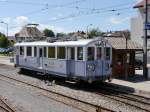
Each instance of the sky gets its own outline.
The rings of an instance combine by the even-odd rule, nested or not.
[[[130,19],[135,16],[137,16],[137,9],[133,9],[133,6],[141,0],[0,0],[0,22],[2,21],[6,23],[8,23],[9,29],[9,35],[12,36],[16,33],[20,31],[23,26],[29,23],[34,23],[39,24],[38,29],[42,30],[46,28],[52,29],[55,33],[58,32],[75,32],[79,30],[82,31],[80,30],[86,31],[87,29],[98,28],[103,31],[107,31],[124,30],[129,29],[130,31]],[[0,32],[7,34],[6,33],[6,24],[0,23]]]

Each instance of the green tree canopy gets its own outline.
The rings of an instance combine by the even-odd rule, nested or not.
[[[66,36],[66,34],[62,32],[61,33],[57,33],[56,36],[57,37],[62,37]]]
[[[53,31],[49,29],[46,28],[43,32],[45,36],[50,37],[54,37],[55,35]]]
[[[10,44],[10,43],[7,37],[4,35],[0,33],[0,48],[5,48],[9,46]]]
[[[88,33],[88,38],[93,38],[99,36],[103,36],[104,33],[103,32],[98,29],[100,28],[95,28],[91,29]]]

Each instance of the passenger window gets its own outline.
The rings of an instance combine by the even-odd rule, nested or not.
[[[47,49],[48,48],[44,47],[44,57],[47,57]]]
[[[106,60],[110,60],[110,48],[106,48]]]
[[[24,55],[24,47],[20,47],[20,55]]]
[[[34,47],[34,57],[38,56],[37,55],[37,47]]]
[[[32,56],[32,47],[27,47],[27,56]]]
[[[71,60],[74,60],[75,58],[75,49],[73,48],[71,48]]]
[[[94,47],[88,47],[88,61],[93,61],[94,59],[95,51]]]
[[[83,48],[82,47],[78,47],[77,50],[77,59],[79,60],[83,60]]]
[[[101,47],[98,47],[97,50],[97,59],[101,59]]]
[[[55,58],[55,47],[48,47],[48,58]]]
[[[66,54],[66,50],[65,47],[58,47],[57,50],[57,58],[60,59],[65,59],[66,57],[65,58]]]

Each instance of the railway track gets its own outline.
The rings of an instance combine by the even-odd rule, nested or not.
[[[98,92],[93,92],[96,94],[104,96],[117,101],[120,102],[125,103],[123,104],[129,105],[136,108],[143,110],[147,112],[150,112],[150,98],[144,97],[139,95],[131,94],[130,94],[126,92],[121,91],[118,89],[119,90],[115,89],[111,88],[113,87],[109,87],[105,85],[103,87],[102,85],[99,89],[98,87]]]
[[[5,100],[0,99],[0,112],[15,112],[15,110],[10,107],[6,102],[3,101]]]
[[[138,109],[146,112],[150,112],[150,98],[142,96],[129,93],[130,92],[120,91],[119,89],[115,89],[118,87],[113,87],[108,84],[104,83],[106,84],[104,84],[93,89],[92,89],[88,87],[84,90],[88,89],[88,92],[90,92],[94,94],[108,98],[118,102],[120,102],[126,105],[128,105],[132,107],[134,107]],[[22,83],[24,83],[30,86],[32,86],[43,90],[43,89],[43,88],[37,86],[24,82],[23,82],[19,80],[15,80],[17,79],[13,78],[6,76],[8,77],[7,78],[18,81]],[[104,109],[102,110],[107,110],[109,111],[107,112],[112,111],[106,108],[100,107],[96,105],[87,104],[89,105],[87,106],[91,106],[97,109],[101,110]],[[52,92],[54,94],[55,92],[45,89],[44,90],[47,91]],[[60,94],[58,95],[62,96],[62,94],[58,93],[55,94]],[[80,101],[85,104],[85,102],[83,101],[84,102]],[[73,98],[73,100],[77,100],[75,99]],[[2,76],[7,77],[3,75],[2,75]],[[65,98],[66,96],[63,95]],[[82,88],[83,90],[85,89],[83,88]],[[66,85],[68,86],[67,83]],[[78,102],[80,102],[79,100]]]
[[[92,104],[93,103],[89,103],[75,98],[67,96],[68,95],[64,95],[60,93],[49,90],[43,88],[29,83],[19,80],[18,80],[14,78],[10,77],[0,74],[1,79],[0,80],[6,81],[7,80],[8,83],[9,81],[7,79],[12,80],[18,82],[22,84],[24,84],[31,87],[31,86],[38,89],[42,90],[42,95],[46,97],[54,100],[65,104],[71,106],[80,110],[84,112],[116,112],[112,110],[107,108]],[[10,83],[12,83],[11,81]]]

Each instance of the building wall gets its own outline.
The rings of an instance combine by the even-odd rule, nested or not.
[[[144,31],[144,17],[145,19],[144,14],[144,9],[142,8],[140,8],[136,11],[138,11],[138,15],[137,16],[132,18],[131,21],[131,40],[132,40],[142,45],[143,45],[143,41]],[[149,23],[150,21],[150,9],[148,11],[148,16],[149,14],[148,18]],[[148,39],[148,48],[150,48],[150,39]],[[148,35],[150,35],[150,29],[148,32]]]

